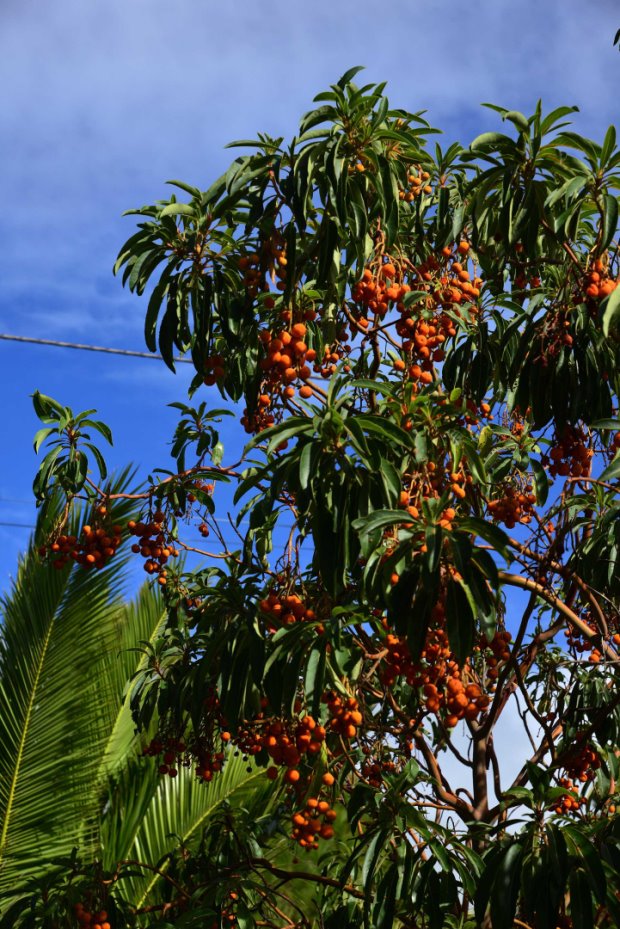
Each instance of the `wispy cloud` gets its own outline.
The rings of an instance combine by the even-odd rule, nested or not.
[[[127,306],[109,272],[117,249],[133,226],[119,218],[123,209],[160,197],[166,177],[181,177],[206,186],[230,156],[222,148],[230,138],[253,136],[260,129],[283,134],[293,132],[298,115],[309,107],[312,96],[354,63],[368,64],[368,80],[388,79],[393,102],[414,109],[429,109],[431,118],[444,125],[450,137],[468,137],[497,118],[477,107],[487,99],[530,111],[540,95],[550,107],[564,102],[581,106],[580,127],[597,135],[618,115],[616,93],[620,57],[610,46],[616,23],[615,0],[590,2],[586,26],[579,0],[482,0],[462,10],[434,0],[421,6],[400,0],[389,0],[379,8],[367,0],[354,6],[320,0],[311,7],[271,0],[233,4],[153,0],[59,0],[47,5],[25,0],[6,4],[0,16],[0,80],[10,90],[0,117],[3,141],[0,169],[9,198],[0,216],[0,273],[5,284],[0,302],[3,321],[11,321],[10,306],[16,301],[33,305],[26,318],[41,325],[41,291],[58,296],[59,280],[67,307],[62,315],[50,308],[49,327],[68,326],[67,336],[88,329],[117,328],[110,302],[102,315],[101,299],[116,301],[123,321]]]

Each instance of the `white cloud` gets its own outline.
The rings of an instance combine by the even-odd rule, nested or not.
[[[620,58],[611,45],[618,19],[612,0],[590,3],[586,28],[580,0],[480,0],[462,11],[435,0],[422,5],[403,0],[388,0],[380,8],[366,0],[356,5],[320,0],[311,6],[274,0],[241,0],[237,4],[154,0],[57,0],[52,5],[27,0],[5,4],[0,15],[0,79],[6,92],[0,127],[4,140],[0,169],[8,199],[0,217],[0,234],[5,244],[0,259],[5,327],[13,322],[8,310],[13,300],[30,301],[34,284],[54,301],[60,285],[67,307],[64,315],[50,310],[50,327],[67,326],[67,334],[108,329],[115,332],[128,307],[109,272],[119,246],[133,228],[133,220],[120,220],[122,210],[165,195],[164,180],[175,176],[206,186],[232,156],[222,148],[230,138],[251,137],[261,129],[277,134],[293,133],[299,115],[310,107],[312,97],[353,64],[368,64],[363,80],[388,80],[391,101],[411,109],[424,109],[453,136],[466,140],[497,118],[477,106],[485,99],[530,111],[540,95],[549,107],[564,102],[582,106],[577,126],[599,136],[618,113],[615,94]],[[91,289],[95,280],[108,282],[97,289],[110,300],[103,315]],[[41,325],[39,296],[21,323]]]

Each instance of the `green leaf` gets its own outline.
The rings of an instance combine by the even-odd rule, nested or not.
[[[612,330],[620,329],[620,286],[617,286],[606,300],[601,304],[602,313],[601,320],[603,332],[606,337],[609,337]]]
[[[35,453],[37,455],[42,443],[53,433],[57,430],[53,427],[46,427],[37,431],[34,438],[33,445]]]
[[[523,852],[522,847],[515,841],[502,856],[496,871],[490,898],[490,910],[493,929],[512,929],[516,909]]]
[[[490,544],[500,554],[508,561],[511,560],[509,552],[509,537],[504,531],[494,524],[477,517],[463,517],[458,520],[458,527],[463,530],[470,531]]]
[[[59,403],[48,396],[42,394],[37,390],[32,395],[33,405],[37,416],[44,422],[56,422],[66,410]]]
[[[411,522],[411,516],[402,510],[391,510],[388,509],[375,512],[363,517],[356,519],[352,524],[353,529],[363,535],[367,535],[379,529],[383,529],[390,526]]]
[[[534,484],[536,493],[537,503],[540,506],[544,506],[548,496],[549,488],[549,481],[547,473],[539,461],[534,458],[530,458],[530,464],[534,479]]]
[[[611,481],[620,475],[620,453],[616,453],[615,457],[599,476],[599,480],[607,482]]]
[[[569,879],[570,913],[574,929],[594,929],[594,925],[591,894],[588,879],[584,871],[580,869],[576,869],[571,872]]]
[[[471,655],[473,647],[475,630],[475,620],[472,605],[466,591],[466,585],[462,582],[456,582],[450,581],[447,586],[446,607],[446,617],[448,637],[450,646],[456,657],[458,664],[462,666],[467,658]]]
[[[500,144],[504,145],[507,144],[514,149],[514,140],[504,134],[496,132],[485,132],[476,137],[470,144],[470,149],[474,151],[476,150],[490,148]]]
[[[603,199],[604,203],[602,234],[601,241],[599,245],[600,251],[605,251],[617,233],[618,227],[618,198],[610,194],[605,194]]]
[[[512,109],[504,114],[503,118],[510,121],[522,132],[527,133],[529,130],[529,121],[521,112]]]
[[[170,203],[161,210],[160,215],[161,218],[168,216],[174,216],[178,215],[183,216],[188,216],[196,218],[196,206],[192,204],[178,203]]]
[[[104,480],[107,476],[107,468],[105,460],[99,449],[91,443],[86,443],[86,447],[91,452],[97,463],[101,479]],[[84,461],[86,464],[86,459],[84,456]]]

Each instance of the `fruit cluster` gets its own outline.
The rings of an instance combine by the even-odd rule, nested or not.
[[[260,259],[258,254],[255,253],[239,256],[237,263],[239,269],[243,275],[242,281],[247,293],[249,297],[255,298],[260,290],[269,290],[268,286],[263,283],[263,274],[259,268]]]
[[[307,328],[304,323],[299,322],[292,325],[290,329],[284,328],[274,335],[265,330],[259,334],[266,351],[266,357],[262,359],[260,366],[266,376],[258,402],[259,407],[265,408],[271,405],[273,396],[279,393],[284,397],[290,399],[295,396],[294,382],[299,381],[305,382],[311,377],[311,370],[308,363],[316,361],[316,351],[305,343]],[[300,397],[305,398],[312,396],[312,389],[304,384],[299,390]]]
[[[484,691],[470,661],[459,667],[450,648],[445,627],[445,620],[442,605],[437,605],[433,612],[433,624],[427,633],[426,642],[418,660],[413,661],[406,639],[389,633],[384,642],[387,653],[381,675],[382,684],[386,687],[391,687],[399,676],[404,678],[409,685],[419,691],[421,707],[425,713],[434,713],[442,718],[446,728],[452,728],[462,719],[473,720],[486,710],[490,701],[488,693]],[[485,690],[491,690],[497,675],[498,662],[508,659],[510,652],[506,644],[510,639],[510,633],[498,631],[489,646],[485,641],[477,646],[478,655],[485,650],[486,675],[491,683]]]
[[[428,462],[418,473],[408,473],[404,475],[406,486],[399,496],[399,504],[415,519],[419,518],[423,508],[423,500],[438,499],[448,490],[457,498],[456,505],[467,496],[467,487],[473,484],[473,479],[462,463],[455,468],[450,461],[445,467],[438,466],[435,462]],[[440,513],[438,521],[440,525],[448,530],[452,528],[452,523],[456,516],[456,511],[453,506],[448,506]]]
[[[430,179],[430,175],[427,171],[422,171],[419,166],[412,166],[409,170],[407,177],[407,188],[399,190],[399,199],[403,200],[408,203],[412,202],[423,193],[428,194],[432,194],[432,187],[427,183]]]
[[[241,727],[232,741],[246,758],[257,755],[264,750],[274,764],[267,769],[267,776],[274,780],[278,775],[278,766],[287,768],[284,778],[286,783],[292,785],[298,783],[301,776],[298,768],[304,756],[318,754],[326,737],[326,731],[311,715],[304,715],[301,719],[291,721],[276,719],[264,719],[264,714],[259,714],[253,722]]]
[[[240,418],[240,422],[247,434],[256,434],[261,432],[275,424],[276,420],[274,415],[268,411],[267,407],[260,406],[252,413],[245,407],[243,414]]]
[[[474,647],[473,651],[478,663],[482,665],[480,673],[485,678],[487,691],[491,692],[495,690],[495,683],[499,676],[500,667],[510,659],[511,653],[510,644],[513,636],[506,630],[497,629],[490,642],[482,635]]]
[[[588,298],[588,302],[592,302],[599,301],[610,295],[618,285],[618,281],[614,281],[609,274],[609,269],[600,258],[595,260],[583,279],[582,290],[584,295]]]
[[[536,497],[532,492],[532,484],[526,484],[522,489],[508,482],[504,482],[498,490],[496,498],[488,502],[487,507],[491,516],[495,521],[504,523],[508,529],[512,529],[518,523],[525,525],[531,523]]]
[[[361,766],[361,774],[372,787],[378,788],[382,785],[385,774],[393,774],[397,769],[397,765],[393,760],[367,757]]]
[[[100,569],[104,567],[114,555],[122,541],[122,527],[118,525],[84,525],[79,536],[63,534],[58,535],[46,545],[39,547],[38,552],[41,558],[45,558],[57,569],[61,569],[72,560],[83,567]],[[99,515],[106,516],[106,507],[99,507],[97,511]]]
[[[552,807],[553,811],[559,814],[570,814],[571,812],[579,810],[581,804],[586,804],[586,798],[579,796],[575,787],[573,780],[567,777],[563,777],[558,779],[558,786],[569,792],[557,799]]]
[[[309,851],[319,849],[319,838],[328,839],[334,837],[334,829],[333,824],[337,817],[336,812],[327,801],[314,797],[307,798],[304,811],[294,813],[292,817],[292,838],[303,848]]]
[[[130,534],[140,539],[130,547],[134,553],[138,553],[145,559],[144,570],[150,574],[156,574],[158,582],[164,587],[167,582],[167,573],[165,567],[170,557],[175,557],[179,556],[179,551],[166,536],[164,525],[165,514],[159,510],[153,514],[152,520],[146,522],[130,520],[127,525]]]
[[[589,477],[591,468],[591,460],[594,455],[593,449],[587,447],[588,436],[584,429],[578,426],[566,425],[555,437],[547,455],[543,459],[543,464],[548,465],[549,472],[552,477],[560,476]]]
[[[461,303],[468,306],[467,313],[470,318],[477,315],[478,309],[474,302],[479,298],[482,279],[477,277],[471,278],[471,274],[458,259],[469,251],[469,244],[464,241],[458,245],[456,256],[448,246],[442,252],[440,259],[433,255],[417,268],[413,285],[416,291],[426,292],[427,297],[409,307],[402,303],[396,304],[401,316],[396,325],[396,332],[403,340],[402,347],[408,361],[410,378],[423,384],[432,382],[433,363],[441,362],[444,357],[444,342],[457,334],[457,319],[462,318]],[[445,260],[450,260],[451,264],[447,265]]]
[[[572,626],[567,626],[564,630],[564,634],[567,640],[567,645],[577,654],[589,653],[588,660],[591,663],[599,663],[603,657],[601,650],[596,646],[594,641],[586,636],[578,629]],[[593,633],[600,633],[600,630],[594,621],[590,613],[586,611],[581,617],[583,621]],[[613,632],[610,636],[611,642],[616,649],[620,649],[620,632]]]
[[[274,588],[270,592],[267,597],[261,600],[258,605],[260,610],[267,618],[267,629],[268,633],[274,633],[282,626],[291,626],[298,622],[312,622],[317,618],[314,610],[306,606],[299,595]]]
[[[222,770],[225,762],[225,755],[223,751],[215,751],[212,745],[200,738],[188,746],[182,739],[177,739],[173,737],[163,738],[158,736],[151,741],[143,751],[143,755],[152,757],[163,756],[158,768],[159,774],[173,778],[177,777],[181,767],[188,768],[195,763],[195,772],[198,779],[209,783],[215,774]],[[220,736],[225,744],[230,738],[230,733],[223,731]]]
[[[587,783],[593,780],[602,763],[601,758],[597,751],[585,742],[577,745],[564,757],[563,764],[564,768],[568,777],[575,781],[583,783]]]
[[[375,270],[370,267],[365,268],[360,279],[352,288],[351,295],[353,300],[362,307],[362,315],[357,324],[365,329],[369,324],[367,317],[371,313],[383,318],[387,313],[391,303],[401,304],[403,311],[405,307],[402,301],[411,288],[408,284],[394,283],[395,278],[400,275],[393,261],[388,260]]]
[[[224,360],[223,355],[218,355],[206,356],[204,363],[204,368],[205,374],[203,382],[206,386],[211,386],[218,381],[223,379],[225,375]]]
[[[322,696],[322,702],[326,703],[330,715],[329,726],[332,732],[336,732],[346,739],[354,739],[363,720],[363,716],[359,709],[358,701],[353,697],[344,697],[333,691],[329,691]]]
[[[78,923],[80,927],[88,927],[88,929],[111,929],[111,925],[108,921],[108,913],[104,910],[90,912],[82,903],[79,902],[74,905],[74,912]]]
[[[313,371],[324,379],[327,379],[336,373],[338,363],[351,352],[351,347],[345,343],[347,342],[347,335],[346,330],[340,330],[337,341],[329,345],[324,346],[323,356],[321,360],[317,359],[313,366]],[[345,373],[350,371],[350,366],[346,363],[342,368]]]
[[[149,757],[156,757],[161,755],[162,759],[158,769],[160,774],[175,778],[178,774],[178,769],[184,762],[184,755],[186,751],[186,744],[182,739],[171,736],[166,737],[156,736],[143,750],[143,755]]]

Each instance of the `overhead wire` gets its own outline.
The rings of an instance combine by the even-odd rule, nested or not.
[[[0,340],[10,341],[56,347],[118,355],[122,356],[142,358],[148,359],[163,360],[162,354],[134,351],[135,350],[122,349],[56,340],[14,335],[5,333],[0,333]],[[180,356],[173,359],[175,363],[193,364],[191,359]]]

